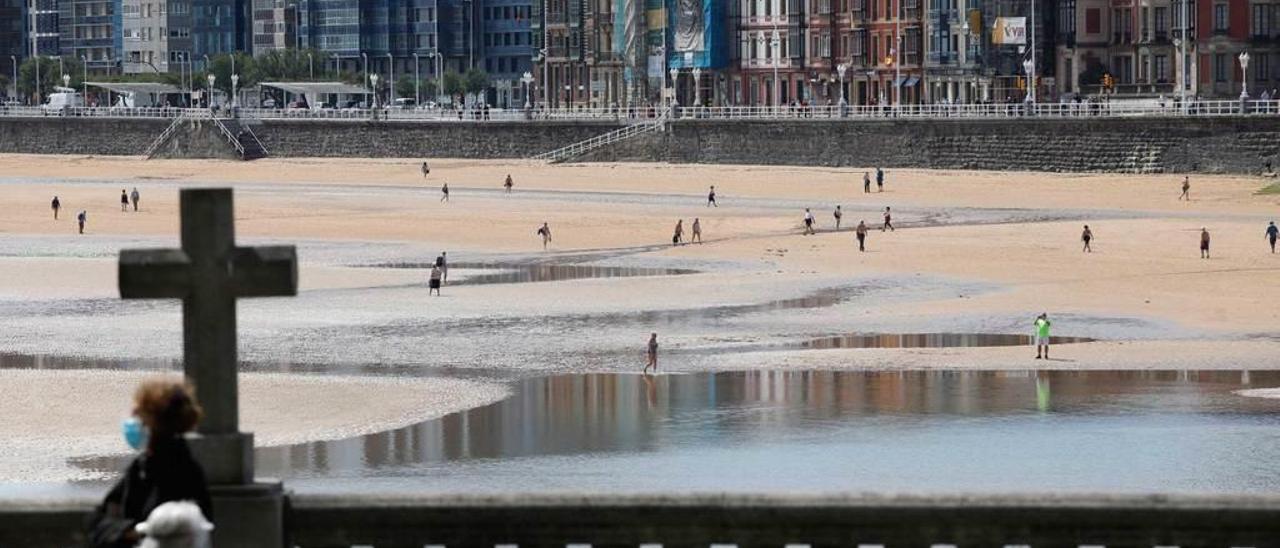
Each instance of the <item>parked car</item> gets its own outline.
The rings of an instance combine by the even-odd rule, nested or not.
[[[416,99],[412,98],[398,98],[394,100],[394,107],[399,109],[406,110],[410,110],[415,108],[416,104]]]

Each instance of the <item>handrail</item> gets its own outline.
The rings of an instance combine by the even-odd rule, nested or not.
[[[645,123],[628,125],[612,131],[535,156],[534,159],[550,161],[554,163],[564,161],[595,149],[664,127],[667,120],[665,113],[656,119]]]
[[[168,126],[148,147],[144,153],[147,159],[151,159],[158,150],[170,137],[177,129],[180,124],[185,120],[185,116],[179,116],[172,121]]]
[[[240,126],[248,132],[249,136],[251,136],[261,150],[262,150],[263,154],[268,156],[270,155],[269,151],[265,145],[258,137],[255,132],[250,125],[249,125],[240,122]]]
[[[245,158],[245,148],[236,135],[233,135],[230,131],[220,119],[214,117],[212,119],[217,126],[228,140],[236,149],[240,157],[243,159]]]

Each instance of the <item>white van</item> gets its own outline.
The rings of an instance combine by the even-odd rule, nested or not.
[[[68,107],[84,107],[84,97],[74,89],[59,86],[54,88],[55,92],[48,95],[46,103],[42,107],[47,112],[61,112]]]

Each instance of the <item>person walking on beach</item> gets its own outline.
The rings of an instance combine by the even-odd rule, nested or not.
[[[79,234],[84,234],[84,230],[87,220],[87,212],[83,210],[77,214],[77,218],[79,230]]]
[[[806,208],[803,220],[804,226],[804,235],[810,235],[815,234],[814,226],[815,220],[814,216],[809,208]]]
[[[718,204],[716,200],[716,195],[715,186],[711,184],[708,198],[707,207],[718,207]]]
[[[1189,188],[1190,190],[1189,176],[1184,176],[1184,180],[1181,188],[1182,192],[1178,200],[1185,200],[1189,201]]]
[[[658,367],[658,351],[659,345],[656,333],[652,333],[647,345],[647,362],[643,371],[646,375],[651,366],[656,374]]]
[[[545,250],[547,249],[548,245],[551,241],[551,231],[549,227],[548,223],[544,222],[544,224],[537,230],[537,234],[541,237],[543,245]]]
[[[864,171],[863,179],[864,193],[871,193],[871,180],[868,172]]]
[[[893,231],[895,230],[891,222],[891,214],[890,207],[886,207],[883,215],[884,219],[883,224],[881,230],[883,232],[887,230],[889,231]]]
[[[679,245],[683,240],[683,220],[679,219],[675,227],[673,236],[672,241],[672,245]]]
[[[442,195],[440,202],[444,203],[449,201],[449,190],[447,182],[443,184],[441,189]]]
[[[121,212],[127,212],[129,204],[129,199],[126,191],[123,188],[120,196],[121,208]]]
[[[436,296],[440,296],[440,290],[442,283],[442,270],[438,263],[432,266],[429,281],[429,288],[428,295],[430,295],[432,291],[435,291]]]
[[[504,184],[505,193],[510,194],[514,185],[512,177],[510,174],[507,174]]]
[[[695,241],[700,244],[702,243],[702,233],[699,219],[696,217],[692,224],[691,229],[691,237],[690,241],[691,243]]]
[[[860,252],[865,252],[865,242],[868,231],[868,227],[865,222],[865,220],[860,220],[855,232],[858,242]]]
[[[1206,228],[1202,228],[1200,239],[1200,250],[1202,259],[1206,259],[1210,258],[1210,235]]]
[[[140,194],[137,188],[135,186],[130,194],[130,198],[134,212],[138,212],[138,203],[140,198]]]
[[[1043,313],[1037,317],[1034,323],[1035,331],[1035,342],[1037,350],[1037,354],[1036,359],[1042,359],[1041,354],[1043,349],[1043,359],[1049,359],[1050,331],[1051,322],[1047,319],[1047,313]]]
[[[883,192],[884,184],[884,172],[880,167],[876,167],[876,181],[878,192]]]
[[[836,231],[838,232],[841,226],[842,214],[841,206],[837,205],[833,214],[835,221]]]
[[[427,162],[425,160],[422,164],[421,169],[421,173],[422,171],[423,178],[425,178],[429,175],[430,171],[430,169]]]
[[[51,203],[51,207],[53,211],[53,217],[56,221],[59,217],[59,212],[61,208],[61,203],[58,197],[54,196]]]
[[[1278,229],[1274,221],[1271,221],[1266,230],[1266,238],[1268,239],[1272,253],[1276,253],[1276,245],[1278,237],[1280,237],[1280,229]]]
[[[441,269],[441,277],[443,282],[447,282],[448,273],[447,256],[447,252],[442,251],[440,255],[436,259],[434,264]]]
[[[1088,225],[1084,225],[1083,231],[1081,236],[1083,243],[1083,247],[1082,252],[1087,252],[1091,253],[1091,240],[1093,239],[1093,235],[1091,230]]]

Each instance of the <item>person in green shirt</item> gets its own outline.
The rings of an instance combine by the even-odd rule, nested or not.
[[[1036,359],[1042,359],[1041,354],[1043,350],[1043,359],[1049,359],[1049,351],[1050,329],[1051,323],[1047,318],[1047,313],[1043,313],[1037,317],[1034,323],[1035,327],[1035,342],[1037,349],[1037,354]]]

